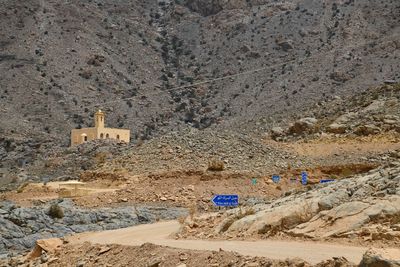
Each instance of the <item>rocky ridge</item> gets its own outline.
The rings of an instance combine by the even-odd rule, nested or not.
[[[400,240],[399,216],[400,198],[400,168],[398,162],[389,167],[384,167],[373,170],[368,173],[325,184],[321,184],[312,189],[305,192],[293,193],[288,192],[287,196],[273,201],[269,204],[262,204],[256,205],[250,209],[232,209],[223,214],[215,215],[205,219],[198,218],[188,219],[178,237],[217,238],[221,237],[228,238],[235,238],[256,237],[263,238],[279,236],[310,238],[316,240],[348,238],[374,242],[382,240],[387,244],[399,244]]]
[[[280,141],[284,141],[302,138],[311,139],[324,135],[343,136],[349,137],[354,136],[365,136],[389,133],[399,138],[400,134],[400,130],[399,126],[400,120],[400,84],[395,82],[385,85],[372,88],[363,92],[359,95],[344,98],[338,97],[327,103],[319,103],[314,107],[308,111],[304,112],[303,118],[296,120],[285,127],[275,127],[271,129],[271,137],[276,140]]]

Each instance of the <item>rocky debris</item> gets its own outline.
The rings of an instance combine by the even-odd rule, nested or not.
[[[299,120],[295,121],[293,125],[289,126],[289,134],[294,134],[299,135],[307,133],[311,133],[315,131],[315,127],[318,121],[317,119],[309,117],[310,118],[303,118]]]
[[[48,213],[51,203],[37,206],[31,208],[19,207],[11,202],[0,202],[1,209],[7,212],[0,215],[0,255],[15,252],[20,252],[34,247],[36,240],[54,237],[61,237],[68,234],[77,233],[88,231],[97,231],[121,228],[143,223],[148,223],[163,219],[175,219],[187,214],[185,209],[181,208],[173,208],[141,205],[111,208],[88,209],[78,208],[69,200],[64,200],[57,204],[63,211],[63,218],[52,218]]]
[[[220,131],[216,131],[212,129],[206,129],[201,131],[194,129],[185,129],[178,132],[172,132],[161,137],[152,139],[133,149],[127,150],[111,160],[106,162],[98,171],[107,172],[113,169],[122,169],[134,174],[140,174],[154,172],[154,170],[160,171],[179,170],[206,170],[208,166],[209,161],[216,158],[223,161],[227,171],[249,172],[260,175],[280,168],[277,164],[289,164],[296,168],[307,165],[311,162],[307,159],[279,149],[264,143],[259,139],[247,134],[237,133],[228,130]]]
[[[303,115],[310,114],[316,117],[307,117],[297,120],[286,127],[276,127],[270,130],[270,135],[272,139],[279,141],[285,141],[298,138],[312,139],[321,137],[321,134],[326,133],[336,136],[341,136],[345,137],[352,136],[364,136],[377,135],[387,133],[399,137],[400,129],[399,125],[400,121],[400,84],[396,83],[391,85],[384,85],[369,89],[361,95],[351,96],[344,98],[338,97],[327,103],[314,107]]]
[[[362,260],[358,266],[359,267],[374,267],[379,266],[392,267],[396,267],[400,266],[400,261],[398,260],[392,260],[386,259],[372,251],[367,251],[369,252],[365,253],[362,259]]]
[[[332,110],[329,102],[333,96],[360,95],[370,86],[386,81],[387,85],[395,87],[398,80],[398,18],[396,1],[373,3],[367,0],[318,2],[301,0],[296,1],[194,0],[160,1],[123,1],[116,3],[110,0],[86,3],[74,0],[68,5],[63,5],[63,1],[46,2],[17,0],[8,2],[0,7],[0,27],[5,30],[0,46],[0,70],[3,75],[0,81],[1,116],[0,135],[8,139],[31,140],[42,145],[67,147],[70,129],[91,126],[93,110],[100,105],[107,113],[107,122],[110,127],[123,127],[132,129],[132,141],[147,140],[185,126],[201,129],[216,126],[238,131],[251,127],[266,131],[274,121],[281,121],[289,115],[296,116],[309,108],[314,109],[316,102],[328,114],[331,110],[347,112],[343,103]],[[22,144],[20,150],[7,156],[0,145],[0,155],[9,158],[6,168],[17,168],[16,161],[22,157],[33,158],[42,155],[28,144]],[[274,41],[279,33],[283,35],[279,46]],[[240,78],[224,76],[229,74],[244,73]],[[337,50],[334,60],[326,55]],[[311,113],[301,117],[322,118]],[[246,45],[249,50],[244,53],[240,49]],[[197,83],[216,79],[214,83]],[[266,68],[263,72],[254,70]],[[47,27],[34,27],[39,24]]]
[[[234,192],[240,195],[243,204],[247,203],[251,205],[255,203],[263,203],[281,195],[281,190],[277,189],[274,184],[269,183],[270,177],[258,176],[252,172],[219,171],[183,170],[181,171],[167,171],[149,174],[150,175],[137,175],[127,181],[127,185],[122,189],[115,192],[109,192],[86,196],[81,197],[74,200],[77,205],[87,207],[97,207],[108,206],[120,203],[152,203],[172,206],[191,207],[195,207],[199,212],[216,210],[211,200],[215,194],[227,194]],[[257,185],[252,184],[253,177],[257,177]],[[285,189],[287,185],[281,187]]]
[[[290,50],[294,49],[293,41],[289,39],[290,40],[278,40],[276,41],[277,45],[281,47],[283,51],[287,51],[286,52]]]
[[[282,260],[273,260],[263,257],[254,257],[241,255],[237,253],[224,251],[205,251],[178,249],[160,246],[148,243],[138,246],[106,245],[97,245],[86,242],[86,243],[73,245],[66,243],[60,245],[46,252],[42,251],[42,254],[35,257],[14,256],[8,259],[0,260],[0,266],[5,266],[10,267],[19,266],[26,267],[30,266],[39,267],[46,263],[46,266],[123,266],[134,262],[136,266],[141,266],[145,267],[154,266],[180,267],[191,266],[197,267],[210,266],[234,266],[253,267],[260,266],[283,267],[296,267],[300,266],[309,267],[375,267],[380,266],[391,267],[395,267],[399,266],[398,261],[389,259],[370,250],[364,254],[362,261],[358,264],[351,263],[344,257],[329,259],[313,265],[298,258]]]
[[[195,218],[196,227],[191,227],[189,223],[183,227],[179,237],[205,237],[210,235],[214,237],[265,237],[283,234],[291,236],[318,239],[322,240],[326,238],[357,238],[362,241],[375,240],[383,240],[388,243],[395,243],[400,241],[400,233],[397,227],[400,210],[400,166],[386,167],[373,170],[366,174],[358,175],[347,179],[339,180],[326,184],[317,185],[314,189],[301,193],[294,193],[273,201],[269,204],[254,205],[250,213],[245,213],[239,208],[213,218]]]
[[[353,132],[357,135],[362,135],[364,136],[378,134],[381,132],[381,129],[378,127],[374,125],[362,125],[358,127]]]
[[[105,60],[105,57],[101,55],[94,55],[88,59],[87,64],[90,65],[97,66],[101,66],[101,62],[102,64]]]
[[[342,134],[346,133],[347,128],[346,125],[335,123],[331,124],[326,128],[326,130],[329,134],[330,133],[338,134]]]
[[[277,141],[280,141],[281,137],[283,137],[285,134],[285,132],[283,128],[281,127],[273,127],[271,130],[271,138]]]
[[[178,267],[191,266],[195,267],[214,266],[234,266],[253,267],[260,266],[283,267],[293,267],[300,266],[309,267],[313,266],[324,267],[357,267],[343,258],[336,258],[319,263],[315,265],[310,264],[300,259],[273,260],[263,257],[258,257],[244,256],[237,253],[224,251],[206,251],[178,249],[160,246],[148,243],[138,246],[105,245],[105,246],[85,243],[76,245],[66,244],[61,246],[55,251],[48,254],[47,266],[118,266],[130,265],[133,261],[136,266],[144,267],[157,266]],[[32,266],[43,266],[39,258],[27,260],[21,256],[2,261],[9,267],[19,266],[23,267]],[[106,248],[106,252],[100,253],[105,250]],[[366,266],[372,267],[370,264]]]

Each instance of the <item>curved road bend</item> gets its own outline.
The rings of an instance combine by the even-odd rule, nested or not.
[[[310,263],[315,264],[333,257],[344,257],[351,262],[358,263],[361,261],[363,255],[368,248],[362,247],[334,244],[320,243],[304,241],[274,241],[270,240],[248,241],[239,241],[231,240],[227,241],[211,240],[180,240],[170,239],[169,236],[179,230],[180,226],[179,222],[175,221],[167,221],[158,223],[135,226],[121,229],[98,232],[91,232],[74,235],[68,238],[71,243],[78,243],[88,241],[93,243],[104,244],[116,244],[132,246],[141,245],[146,242],[165,246],[184,249],[203,250],[213,250],[218,251],[220,248],[226,251],[233,251],[245,255],[266,257],[272,259],[278,259],[282,260],[297,257],[305,260]],[[400,259],[400,249],[390,248],[386,249],[375,249],[379,252],[384,253],[387,257],[395,259]]]

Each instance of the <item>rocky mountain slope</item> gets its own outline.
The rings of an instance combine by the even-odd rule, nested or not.
[[[29,1],[0,1],[0,85],[1,151],[12,152],[19,146],[22,151],[18,156],[31,161],[39,148],[46,144],[68,146],[70,128],[90,126],[95,108],[100,107],[105,109],[109,126],[131,128],[133,139],[147,139],[156,134],[162,134],[185,124],[201,129],[220,123],[236,130],[237,123],[261,120],[263,127],[268,127],[283,114],[295,113],[319,101],[328,100],[333,96],[359,93],[388,79],[393,80],[399,79],[399,63],[400,4],[393,0],[374,2],[367,0],[304,1],[240,0],[230,1],[170,0],[148,1],[73,0]],[[26,147],[32,152],[22,153]]]
[[[398,246],[400,239],[400,211],[399,207],[400,199],[399,181],[400,177],[400,166],[398,161],[384,167],[373,170],[366,174],[358,175],[342,180],[337,180],[327,184],[321,184],[306,192],[287,192],[284,197],[275,200],[268,204],[259,204],[246,209],[239,208],[228,211],[222,214],[215,214],[208,217],[188,218],[178,237],[217,238],[272,238],[276,237],[301,238],[316,240],[333,240],[337,241],[344,239],[352,242],[371,243],[376,244],[380,242],[384,245]]]

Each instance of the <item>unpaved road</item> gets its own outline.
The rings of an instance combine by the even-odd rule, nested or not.
[[[360,247],[309,242],[285,241],[225,241],[203,240],[177,240],[168,238],[171,234],[179,230],[180,224],[176,221],[168,221],[159,223],[136,226],[122,229],[99,232],[85,233],[80,234],[69,237],[69,241],[77,243],[87,241],[100,244],[116,244],[136,246],[147,242],[155,244],[184,249],[205,250],[213,250],[218,251],[220,248],[226,251],[234,251],[244,255],[255,256],[262,256],[274,259],[279,259],[283,260],[287,258],[299,257],[313,264],[334,257],[344,257],[354,263],[359,263],[364,253],[368,248],[364,247]],[[397,259],[400,258],[400,249],[379,249],[378,251],[384,254],[388,257]]]

